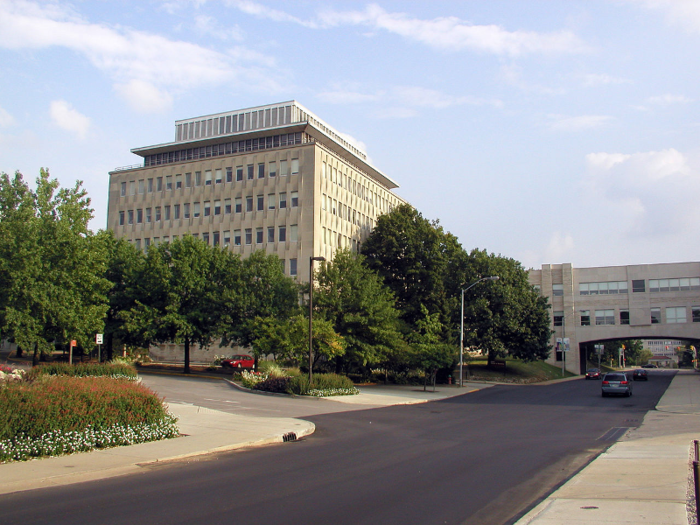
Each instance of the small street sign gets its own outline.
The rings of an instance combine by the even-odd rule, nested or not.
[[[96,334],[95,339],[95,343],[99,345],[102,344],[103,344],[103,334],[99,333],[100,334]]]

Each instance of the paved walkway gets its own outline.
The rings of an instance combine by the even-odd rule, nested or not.
[[[654,411],[648,412],[641,426],[631,431],[520,520],[517,525],[593,524],[602,525],[635,525],[639,524],[662,525],[686,525],[695,522],[694,516],[687,516],[688,477],[692,474],[689,465],[692,440],[700,438],[700,375],[691,371],[679,371]]]

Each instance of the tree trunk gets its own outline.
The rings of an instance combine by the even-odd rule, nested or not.
[[[105,349],[106,353],[107,361],[112,361],[113,357],[113,334],[109,333],[106,338],[106,342]]]
[[[39,352],[38,343],[35,343],[33,356],[32,365],[34,366],[38,366],[39,362]]]
[[[186,337],[184,341],[184,373],[189,375],[190,371],[190,341],[189,337]]]

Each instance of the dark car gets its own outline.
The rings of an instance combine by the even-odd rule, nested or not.
[[[254,360],[252,356],[246,355],[234,355],[229,358],[222,361],[220,365],[224,368],[250,369],[254,369]]]
[[[590,379],[594,379],[599,380],[601,377],[601,373],[599,369],[597,368],[591,368],[586,371],[585,379],[587,380]]]
[[[622,395],[628,397],[632,395],[632,384],[626,374],[621,372],[612,372],[605,375],[601,384],[602,397],[606,397],[610,395]]]
[[[633,380],[648,380],[648,372],[644,369],[638,369],[633,371]]]
[[[659,367],[655,364],[647,364],[642,366],[642,368],[648,369],[657,368]]]

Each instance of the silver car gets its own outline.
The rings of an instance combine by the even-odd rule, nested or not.
[[[603,378],[601,386],[602,390],[602,397],[606,397],[609,395],[623,395],[627,397],[632,396],[632,383],[626,374],[622,372],[612,372],[606,374]]]

